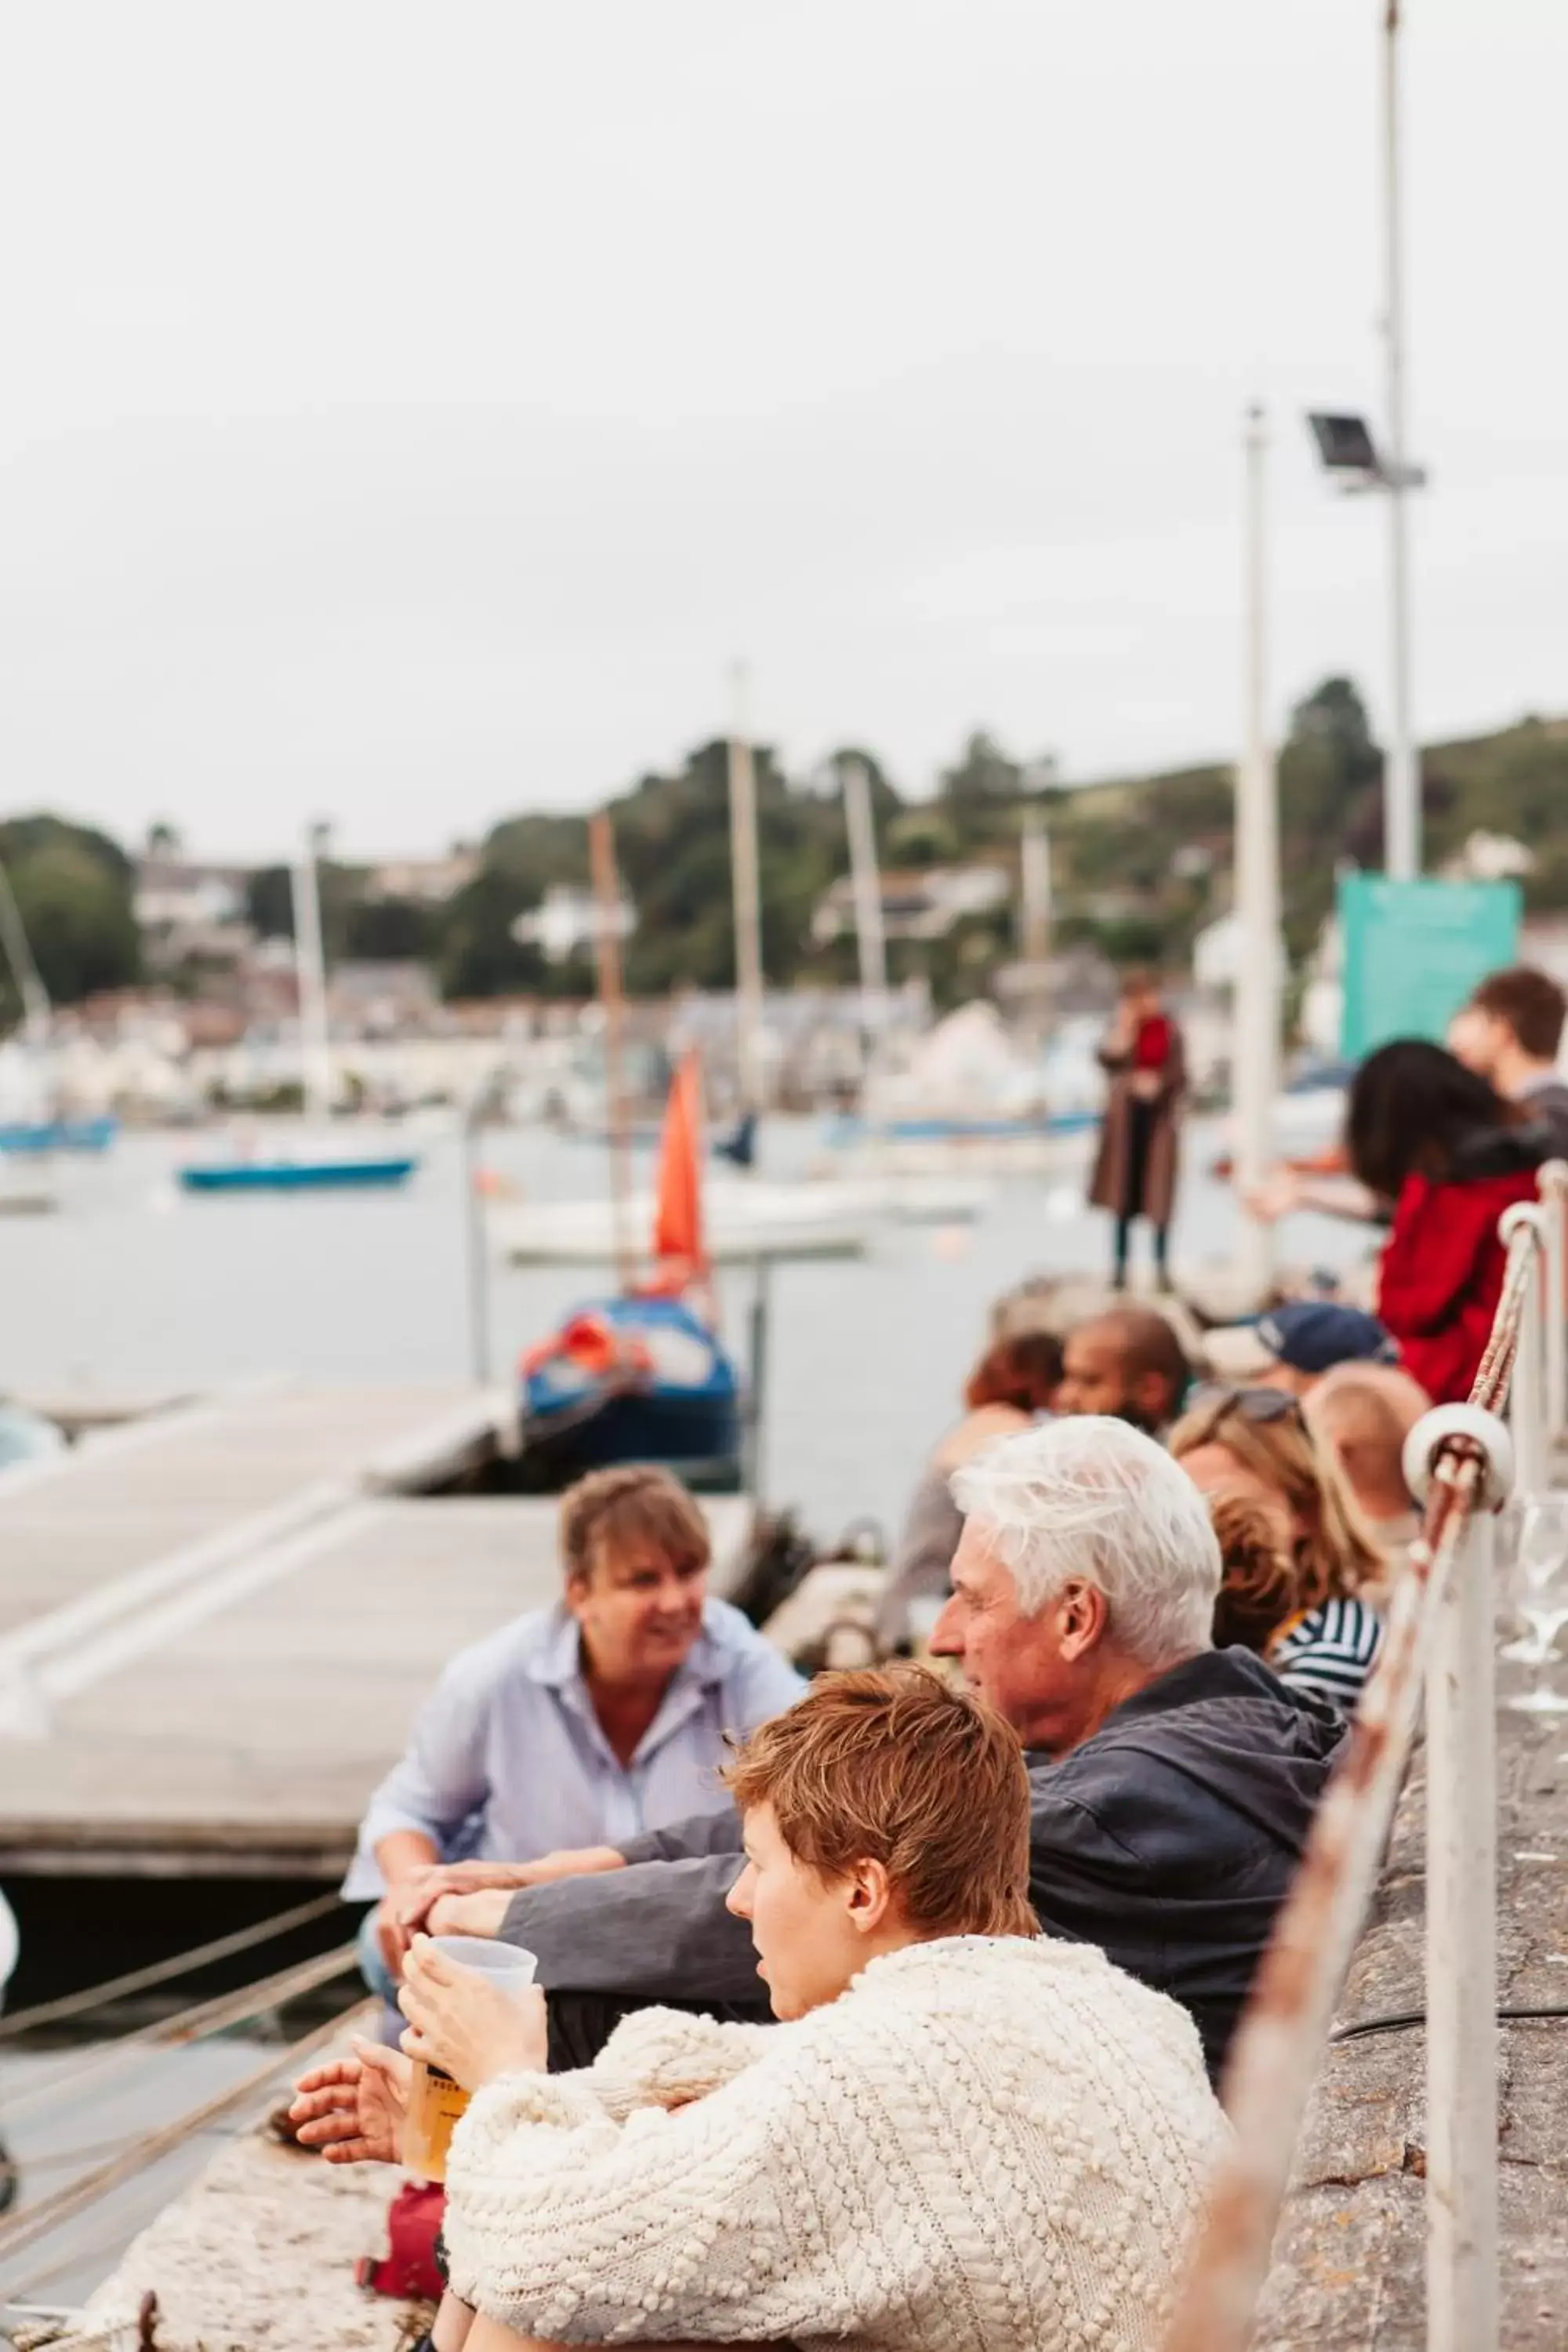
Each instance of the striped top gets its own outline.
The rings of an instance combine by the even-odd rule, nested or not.
[[[1268,1661],[1284,1684],[1325,1699],[1346,1714],[1353,1712],[1381,1646],[1383,1629],[1380,1615],[1363,1600],[1353,1597],[1331,1599],[1300,1616],[1276,1638]]]

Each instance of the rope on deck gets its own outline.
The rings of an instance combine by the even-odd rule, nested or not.
[[[341,1907],[341,1897],[334,1894],[320,1896],[252,1926],[208,1942],[179,1955],[0,2019],[0,2044],[29,2032],[88,2013],[122,1997],[158,1986],[278,1937]]]
[[[270,1975],[236,1991],[195,2005],[167,2020],[155,2021],[106,2045],[80,2066],[50,2078],[5,2103],[7,2119],[58,2099],[61,2094],[110,2074],[130,2058],[152,2050],[183,2046],[242,2022],[333,1980],[357,1965],[357,1947],[351,1943]],[[0,2221],[0,2252],[4,2251],[7,2223]]]
[[[279,2052],[233,2086],[165,2125],[140,2136],[116,2156],[26,2210],[0,2220],[0,2259],[7,2259],[41,2236],[53,2231],[96,2200],[179,2147],[185,2140],[255,2099],[284,2071],[293,2069],[342,2033],[345,2011],[293,2044]]]
[[[1308,1838],[1303,1856],[1259,1968],[1230,2052],[1221,2095],[1236,2132],[1232,2152],[1215,2181],[1204,2225],[1165,2338],[1165,2352],[1245,2352],[1288,2185],[1300,2125],[1349,1966],[1370,1906],[1415,1733],[1434,1623],[1471,1518],[1481,1503],[1489,1462],[1476,1438],[1450,1433],[1436,1444],[1422,1529],[1391,1592],[1383,1647]],[[1468,1402],[1483,1412],[1499,1415],[1508,1402],[1529,1290],[1543,1247],[1541,1228],[1531,1220],[1509,1234],[1502,1294]]]

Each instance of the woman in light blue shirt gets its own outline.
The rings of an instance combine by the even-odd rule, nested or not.
[[[524,1865],[560,1849],[601,1849],[727,1802],[717,1776],[730,1742],[794,1703],[804,1686],[792,1668],[736,1609],[706,1594],[710,1543],[700,1507],[668,1471],[631,1465],[589,1475],[563,1496],[559,1533],[566,1581],[559,1605],[522,1616],[453,1658],[416,1722],[408,1750],[373,1794],[342,1894],[350,1900],[381,1897],[361,1937],[365,1972],[374,1990],[391,1991],[409,1940],[437,1895],[468,1885],[527,1884]]]

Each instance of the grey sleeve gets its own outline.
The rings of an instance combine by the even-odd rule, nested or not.
[[[627,1865],[656,1862],[667,1863],[724,1854],[739,1854],[742,1849],[742,1832],[739,1816],[733,1806],[727,1803],[716,1811],[705,1812],[624,1842],[618,1848]]]
[[[546,1991],[580,1991],[651,1999],[757,2002],[763,1996],[748,1926],[725,1910],[725,1897],[740,1874],[742,1856],[734,1852],[702,1858],[643,1864],[625,1870],[568,1878],[519,1893],[507,1909],[501,1937],[537,1956],[537,1980]]]

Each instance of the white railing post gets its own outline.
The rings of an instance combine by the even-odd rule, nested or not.
[[[1568,1440],[1568,1162],[1554,1159],[1541,1169],[1538,1181],[1543,1223],[1544,1255],[1544,1395],[1546,1435],[1549,1450]]]
[[[1497,1520],[1484,1507],[1471,1517],[1436,1611],[1426,1685],[1427,1851],[1426,1904],[1427,2352],[1495,2352],[1498,2341],[1498,2118],[1496,1994],[1496,1791],[1493,1588]]]
[[[1531,1254],[1521,1297],[1517,1344],[1509,1400],[1509,1420],[1514,1445],[1515,1474],[1518,1492],[1527,1495],[1543,1493],[1549,1483],[1550,1460],[1544,1395],[1544,1320],[1542,1313],[1542,1280],[1545,1218],[1541,1207],[1521,1202],[1504,1213],[1499,1226],[1505,1249],[1522,1230],[1531,1234]]]

